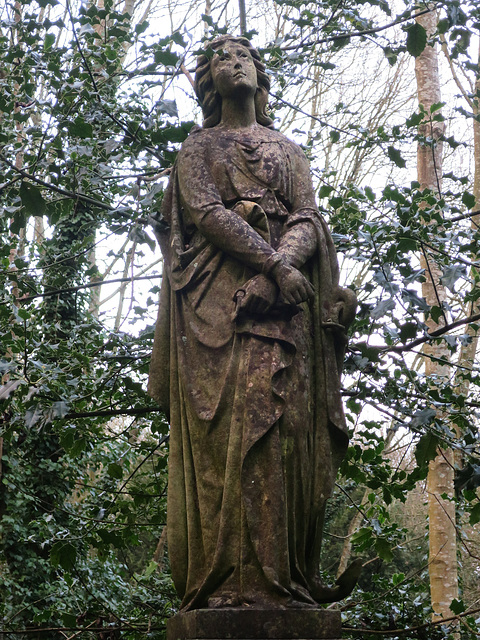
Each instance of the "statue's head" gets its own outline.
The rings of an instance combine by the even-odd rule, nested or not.
[[[211,71],[211,64],[212,56],[207,54],[208,51],[218,52],[228,43],[233,43],[246,48],[253,60],[257,74],[257,88],[254,98],[257,123],[267,127],[273,127],[273,120],[267,115],[266,110],[270,85],[270,81],[258,52],[246,38],[224,35],[210,42],[206,53],[198,56],[195,78],[195,91],[201,105],[204,118],[203,127],[208,128],[216,126],[220,122],[221,116],[222,99],[215,87]]]

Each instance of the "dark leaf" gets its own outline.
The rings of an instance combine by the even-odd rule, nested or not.
[[[83,118],[79,116],[72,122],[68,124],[69,131],[72,136],[76,136],[80,138],[91,138],[93,134],[93,130],[92,125],[86,122]]]
[[[329,133],[330,140],[334,143],[338,142],[340,139],[340,134],[338,131],[334,130],[330,130]]]
[[[417,333],[418,327],[417,323],[407,322],[400,328],[400,339],[404,342],[408,341],[407,340],[415,338]]]
[[[417,57],[424,51],[427,41],[427,36],[425,28],[421,25],[416,22],[407,28],[407,37],[406,46],[407,50],[412,56]]]
[[[387,151],[388,156],[392,162],[394,162],[398,167],[402,168],[406,167],[406,163],[405,161],[402,157],[399,151],[392,146],[388,146]]]
[[[479,524],[477,523],[480,522],[480,503],[479,501],[473,508],[470,513],[470,517],[469,521],[471,525]]]
[[[454,292],[454,285],[457,280],[462,277],[466,275],[466,265],[451,265],[444,268],[440,281],[443,285],[447,287],[450,291]]]
[[[165,66],[175,66],[179,59],[177,55],[173,52],[168,50],[157,50],[154,54],[155,61],[157,64],[161,64]]]
[[[418,467],[425,467],[428,463],[428,462],[436,458],[439,441],[438,437],[429,432],[420,438],[415,450],[415,457]]]
[[[450,608],[454,614],[459,614],[463,613],[466,609],[466,607],[463,601],[464,600],[453,599],[450,605]]]
[[[465,191],[462,196],[462,202],[466,207],[470,209],[474,209],[476,200],[474,195],[472,194],[467,191]]]
[[[76,548],[71,543],[63,541],[58,541],[53,544],[50,553],[50,560],[53,566],[60,566],[67,571],[73,568],[76,558]]]
[[[22,182],[20,189],[20,195],[23,207],[25,208],[25,211],[28,216],[42,216],[45,211],[45,201],[39,188],[35,185],[28,182]]]
[[[375,549],[380,558],[388,562],[392,561],[394,556],[392,552],[391,545],[386,539],[382,538],[378,538],[375,542]]]
[[[109,475],[113,478],[117,479],[121,479],[123,476],[123,470],[122,466],[117,463],[110,463],[108,466],[107,471],[108,475]]]

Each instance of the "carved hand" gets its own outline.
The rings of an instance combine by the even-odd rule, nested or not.
[[[299,304],[314,296],[314,289],[312,285],[303,275],[298,269],[289,265],[285,262],[281,261],[274,266],[271,273],[278,285],[282,294],[284,301],[290,304]]]
[[[245,312],[259,314],[264,314],[268,312],[276,302],[278,294],[278,288],[274,281],[261,273],[248,280],[244,287],[236,295],[236,315]]]

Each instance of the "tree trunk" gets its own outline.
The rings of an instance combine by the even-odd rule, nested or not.
[[[429,508],[429,568],[431,599],[435,619],[452,616],[450,604],[458,595],[457,556],[455,519],[453,454],[452,450],[439,450],[436,458],[430,463],[427,481]],[[426,189],[440,193],[442,186],[442,160],[443,146],[441,139],[444,129],[443,123],[430,120],[429,114],[431,105],[441,102],[440,83],[437,48],[427,44],[425,50],[416,59],[415,68],[417,83],[418,100],[426,112],[426,117],[419,129],[420,135],[425,137],[425,142],[419,142],[417,152],[418,181],[422,190]],[[446,297],[446,290],[440,283],[441,271],[433,256],[425,252],[422,261],[426,280],[422,287],[423,296],[431,307],[442,307]],[[428,378],[433,376],[440,382],[447,379],[450,373],[449,352],[445,343],[440,342],[425,346],[425,372]],[[437,18],[436,11],[417,17],[418,22],[425,28],[429,37],[436,30]],[[425,321],[431,332],[445,324],[445,317],[441,315],[437,323],[430,317]]]

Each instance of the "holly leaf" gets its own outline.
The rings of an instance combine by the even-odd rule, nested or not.
[[[463,613],[466,609],[464,602],[461,600],[453,599],[451,603],[450,608],[453,613],[457,615]]]
[[[375,308],[371,311],[370,316],[375,320],[385,315],[389,311],[393,310],[395,307],[395,301],[391,298],[386,300],[385,300],[378,303]]]
[[[76,549],[71,543],[63,541],[58,541],[53,544],[50,553],[50,560],[52,565],[56,567],[60,565],[64,570],[70,570],[74,565],[76,557]]]
[[[388,562],[393,561],[393,555],[390,543],[386,539],[382,538],[378,538],[375,542],[375,548],[377,553],[379,557]]]
[[[473,508],[470,513],[470,517],[469,521],[471,525],[474,525],[480,522],[480,502],[479,501]]]
[[[107,471],[108,475],[116,479],[121,479],[123,476],[123,468],[117,463],[110,463],[108,466]]]
[[[82,138],[91,138],[93,135],[93,129],[92,125],[87,122],[81,117],[79,116],[72,122],[68,124],[69,132],[72,136],[76,136]]]
[[[408,322],[400,327],[400,338],[402,342],[406,342],[407,340],[415,338],[417,333],[418,327],[417,323]]]
[[[475,196],[467,191],[465,191],[462,196],[462,203],[469,209],[474,209],[476,200]]]
[[[390,160],[394,162],[398,167],[402,168],[406,167],[406,163],[404,159],[402,157],[399,151],[392,146],[387,147],[387,153]]]
[[[439,281],[451,291],[454,292],[454,285],[457,280],[462,277],[466,275],[466,269],[465,265],[453,265],[445,267],[441,277]]]
[[[407,28],[407,35],[406,46],[407,50],[412,56],[417,57],[424,51],[427,41],[427,34],[425,28],[421,25],[419,23],[415,22]]]
[[[44,213],[46,204],[39,188],[35,185],[31,183],[23,181],[19,191],[22,204],[27,215],[32,216],[42,216]]]
[[[415,450],[415,458],[418,466],[423,467],[437,456],[437,451],[439,443],[439,439],[434,435],[430,433],[427,433],[420,438]]]

